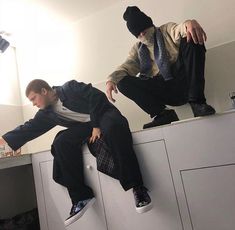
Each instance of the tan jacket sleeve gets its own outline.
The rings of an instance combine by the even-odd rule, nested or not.
[[[126,75],[135,76],[140,72],[140,65],[138,57],[138,46],[139,42],[137,42],[132,48],[130,51],[128,56],[125,62],[116,69],[113,73],[109,75],[107,81],[111,81],[116,84],[126,76]]]
[[[186,23],[187,21],[186,20],[185,22],[178,24],[171,22],[168,23],[163,25],[160,27],[162,31],[165,31],[171,38],[174,43],[178,44],[180,40],[180,38],[185,37],[186,37],[187,32]]]

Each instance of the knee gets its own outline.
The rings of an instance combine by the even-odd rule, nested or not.
[[[107,136],[112,137],[118,135],[116,134],[121,135],[122,135],[123,131],[124,133],[126,129],[127,129],[126,124],[122,123],[123,124],[119,123],[113,122],[115,123],[113,123],[107,127],[105,131],[106,131],[105,134]]]
[[[65,145],[66,141],[66,139],[65,139],[63,134],[58,134],[60,135],[57,135],[53,141],[52,145],[55,149],[56,150],[58,148],[60,148]]]
[[[129,87],[129,83],[127,77],[125,77],[120,81],[118,82],[117,87],[120,92],[123,93],[127,92],[127,91]]]
[[[182,38],[180,44],[180,46],[184,49],[186,49],[194,51],[206,52],[206,49],[204,44],[200,45],[202,44],[195,44],[193,40],[192,39],[188,42],[187,43],[187,38],[185,37],[186,38]]]

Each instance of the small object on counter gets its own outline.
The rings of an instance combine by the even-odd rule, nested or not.
[[[21,149],[19,149],[15,151],[12,149],[11,148],[8,144],[3,144],[5,145],[0,145],[0,158],[5,157],[16,156],[21,154]]]
[[[231,100],[231,103],[234,110],[235,108],[235,92],[231,92],[230,91],[229,96]]]

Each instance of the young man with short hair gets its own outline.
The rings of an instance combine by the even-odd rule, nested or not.
[[[51,151],[54,157],[53,172],[53,179],[58,183],[66,187],[71,198],[72,204],[70,215],[65,221],[65,226],[69,225],[81,217],[88,208],[93,204],[95,200],[93,192],[91,188],[85,184],[83,172],[83,157],[81,147],[88,140],[93,143],[102,137],[109,148],[116,168],[118,178],[124,190],[133,189],[136,206],[136,211],[140,213],[145,212],[151,209],[151,200],[143,183],[142,177],[137,159],[133,148],[132,137],[127,120],[119,111],[118,109],[109,102],[105,94],[91,85],[73,80],[67,82],[61,86],[51,87],[46,81],[39,79],[35,79],[29,83],[26,89],[26,96],[39,110],[33,118],[11,131],[4,134],[0,140],[0,144],[6,143],[14,150],[16,150],[29,141],[45,133],[57,125],[67,127],[67,129],[60,131],[56,136],[53,142]]]

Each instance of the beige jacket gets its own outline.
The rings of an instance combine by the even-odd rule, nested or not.
[[[173,63],[175,62],[178,56],[179,48],[180,38],[185,37],[186,37],[186,20],[184,23],[178,24],[171,22],[160,26],[160,29],[163,35],[165,43],[165,46],[170,58],[170,62]],[[116,69],[113,73],[108,76],[108,80],[106,81],[111,81],[115,83],[116,85],[125,75],[136,76],[140,71],[140,64],[138,56],[138,53],[139,41],[134,44],[134,45],[130,51],[128,56],[125,62]],[[147,76],[151,77],[155,76],[159,73],[159,69],[155,62],[154,58],[154,54],[153,45],[149,46],[147,46],[150,52],[151,59],[152,63],[152,68],[147,74]]]

